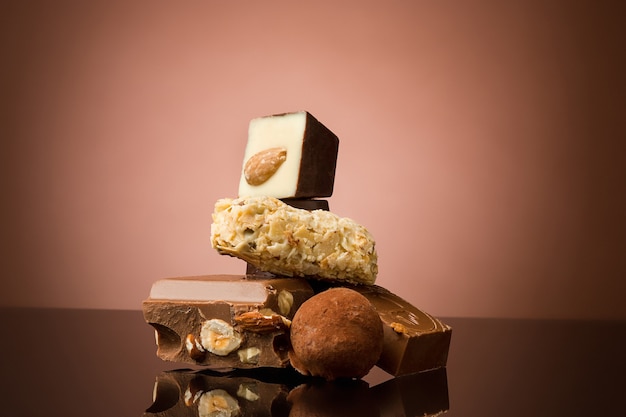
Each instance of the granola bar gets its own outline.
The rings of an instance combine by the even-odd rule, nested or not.
[[[292,207],[273,197],[259,196],[234,199],[221,199],[216,202],[211,229],[211,241],[214,248],[221,254],[233,256],[246,261],[261,270],[277,275],[306,277],[360,284],[374,284],[377,273],[377,256],[374,239],[366,229],[349,218],[342,218],[328,211],[318,210],[309,211]]]

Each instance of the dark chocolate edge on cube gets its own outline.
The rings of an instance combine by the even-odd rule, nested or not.
[[[305,112],[306,116],[305,130],[303,140],[303,148],[301,166],[301,170],[297,185],[297,197],[330,197],[333,193],[339,142],[339,138],[329,129],[308,112]],[[317,172],[316,175],[310,175],[322,166],[326,166],[330,169],[325,172]],[[308,147],[316,148],[318,152],[306,152]]]

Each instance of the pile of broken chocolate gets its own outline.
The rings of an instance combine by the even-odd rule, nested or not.
[[[157,355],[164,360],[193,364],[215,370],[292,367],[302,374],[326,379],[363,378],[375,365],[394,376],[409,374],[444,367],[446,363],[451,335],[450,327],[375,283],[378,270],[374,239],[366,228],[347,218],[342,218],[329,211],[326,197],[332,196],[339,139],[332,132],[310,114],[304,111],[256,118],[251,121],[237,199],[220,199],[215,205],[211,230],[211,243],[218,253],[236,257],[246,262],[246,273],[239,275],[211,275],[162,279],[153,284],[149,298],[142,303],[145,320],[156,330]]]

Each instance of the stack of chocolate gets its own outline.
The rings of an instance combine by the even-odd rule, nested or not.
[[[246,273],[239,275],[212,275],[163,279],[154,283],[148,299],[143,302],[144,318],[156,331],[157,355],[164,360],[193,364],[216,370],[293,367],[302,374],[322,377],[328,380],[363,377],[376,365],[394,377],[444,367],[446,363],[452,328],[375,283],[378,270],[374,239],[366,228],[347,218],[342,218],[332,213],[325,198],[332,196],[339,139],[307,111],[256,118],[251,121],[237,199],[220,199],[215,205],[211,235],[212,246],[220,253],[246,261]]]

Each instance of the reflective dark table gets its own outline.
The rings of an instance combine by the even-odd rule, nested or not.
[[[0,367],[2,374],[0,392],[1,416],[211,416],[234,415],[247,416],[419,416],[444,414],[448,416],[626,416],[626,321],[562,321],[442,318],[454,328],[447,368],[394,379],[376,367],[361,381],[331,383],[305,378],[290,370],[262,370],[221,374],[161,361],[157,357],[153,329],[145,323],[141,311],[0,308]],[[218,413],[225,407],[231,414]],[[215,408],[207,398],[223,408]]]

